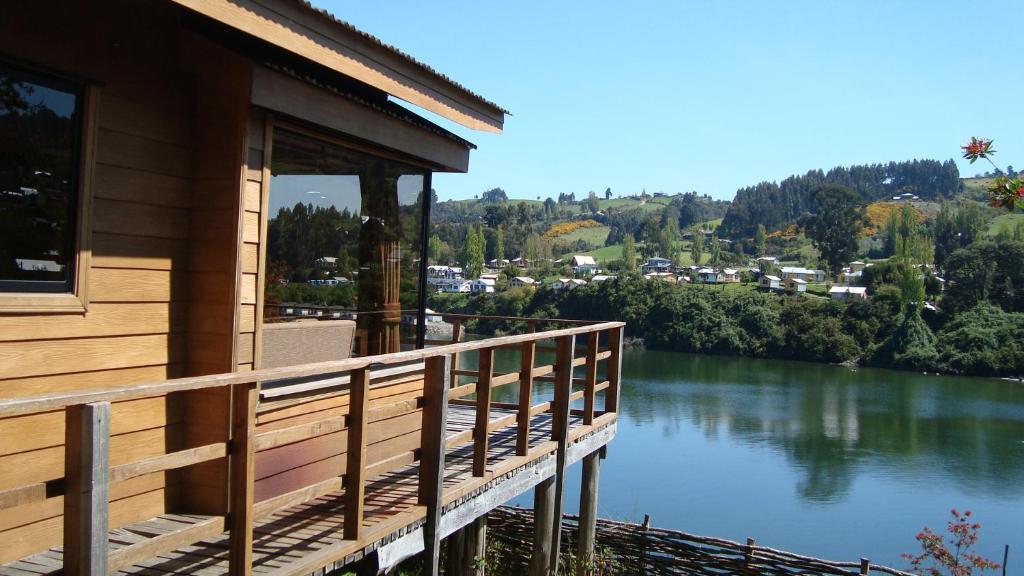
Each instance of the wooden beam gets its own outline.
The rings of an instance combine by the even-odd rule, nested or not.
[[[555,481],[554,477],[548,477],[540,482],[534,489],[534,529],[532,554],[529,569],[529,576],[550,576],[552,556],[552,532],[555,520],[554,515]]]
[[[474,446],[473,475],[479,477],[484,475],[486,470],[488,445],[488,426],[490,418],[491,384],[493,373],[494,348],[486,348],[479,351],[479,371],[476,392],[476,415],[474,433]]]
[[[533,375],[536,347],[535,342],[522,343],[521,356],[520,383],[518,409],[518,419],[516,449],[517,456],[526,456],[529,450],[529,440],[531,416],[530,412],[532,396]],[[536,324],[530,323],[527,328],[534,329]]]
[[[597,377],[598,347],[598,341],[599,333],[594,332],[587,335],[588,344],[586,354],[586,359],[584,383],[584,408],[583,425],[589,425],[593,423],[595,410],[595,401]]]
[[[360,540],[362,535],[366,463],[366,443],[369,377],[367,368],[351,371],[348,423],[347,464],[346,468],[345,491],[344,538],[350,540]]]
[[[224,457],[227,453],[226,443],[220,442],[174,452],[121,465],[111,469],[109,479],[111,483],[122,481],[146,474],[176,469]]]
[[[585,576],[593,558],[596,533],[597,506],[599,479],[600,451],[594,451],[583,458],[578,527],[577,576]]]
[[[564,490],[564,483],[566,464],[566,453],[568,438],[570,400],[574,362],[574,348],[575,336],[562,336],[556,340],[556,372],[555,393],[552,405],[552,440],[557,443],[553,514],[554,518],[551,537],[552,560],[551,565],[551,574],[559,574],[559,557]]]
[[[66,410],[65,459],[66,491],[64,501],[64,574],[71,576],[98,576],[107,574],[109,514],[109,452],[111,407],[109,402],[70,406]]]
[[[229,573],[233,576],[249,575],[252,571],[252,557],[254,510],[255,458],[255,437],[256,411],[259,393],[258,384],[253,383],[232,389],[231,430],[231,451],[229,461],[230,470],[229,479]]]
[[[618,410],[622,360],[622,343],[624,328],[623,326],[608,329],[609,339],[609,347],[611,354],[606,364],[606,378],[609,383],[609,386],[605,394],[605,412],[617,412]]]
[[[486,557],[486,541],[487,515],[478,517],[471,523],[463,529],[465,534],[462,555],[462,570],[458,573],[464,576],[484,576],[485,572],[483,562]]]
[[[433,576],[439,575],[440,547],[441,538],[439,529],[444,496],[445,438],[447,427],[448,398],[451,370],[451,356],[446,355],[427,359],[424,380],[424,403],[421,439],[421,457],[419,475],[419,503],[426,506],[426,520],[424,526],[424,575]]]

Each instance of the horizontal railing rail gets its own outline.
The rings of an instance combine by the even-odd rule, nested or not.
[[[344,540],[333,549],[319,552],[313,558],[322,565],[298,566],[313,571],[352,552],[364,538],[383,537],[364,525],[364,491],[368,480],[419,462],[417,507],[409,513],[425,513],[428,552],[439,545],[437,528],[441,507],[536,457],[555,452],[564,465],[566,447],[576,439],[613,421],[617,413],[623,322],[584,323],[570,320],[570,327],[534,333],[537,322],[556,323],[561,320],[514,319],[531,323],[529,333],[463,342],[455,329],[448,344],[424,349],[311,364],[0,400],[0,418],[64,411],[66,428],[64,477],[0,490],[0,511],[64,495],[64,561],[66,574],[99,574],[122,569],[147,558],[229,530],[230,573],[251,574],[254,522],[268,514],[344,488]],[[154,538],[145,543],[111,550],[107,540],[110,485],[145,475],[175,470],[219,460],[226,466],[226,513]],[[110,403],[159,397],[185,392],[228,388],[231,393],[227,441],[203,444],[110,466]],[[256,501],[255,454],[345,431],[343,475],[305,483],[300,488]],[[335,392],[348,395],[348,404],[332,410],[317,409],[318,419],[266,429],[257,428],[260,383],[310,377],[347,375],[346,384]],[[367,446],[373,430],[393,418],[407,416],[421,410],[419,445],[369,460]],[[396,400],[372,403],[374,369],[421,361],[423,369],[408,375],[407,391]],[[445,452],[472,444],[471,479],[455,487],[443,488]],[[515,426],[515,455],[489,462],[490,434]],[[463,432],[446,434],[449,405],[474,408],[474,424]],[[551,439],[531,444],[531,419],[543,413],[551,413]],[[519,371],[505,372],[494,370],[496,351],[519,352]],[[554,383],[554,398],[533,404],[533,384],[538,381]],[[517,386],[519,398],[515,403],[492,403],[494,389]],[[545,341],[554,341],[555,361],[537,367],[537,353]],[[477,369],[460,368],[460,355],[477,354]],[[605,363],[605,378],[598,380],[598,363]],[[597,411],[598,392],[604,392],[603,410]],[[455,327],[471,316],[457,315]],[[582,400],[582,408],[572,409],[572,403]],[[582,366],[583,377],[573,375]]]

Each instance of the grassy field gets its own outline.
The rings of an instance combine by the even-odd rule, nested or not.
[[[1001,228],[1006,227],[1012,232],[1015,227],[1020,221],[1024,220],[1024,214],[1020,213],[1007,213],[999,216],[990,221],[985,235],[992,236],[998,234]]]
[[[567,234],[563,234],[556,237],[557,241],[561,242],[565,241],[570,242],[575,242],[581,239],[595,245],[603,245],[607,239],[611,229],[607,226],[599,226],[601,227],[580,228]]]
[[[623,248],[621,244],[617,244],[615,245],[607,246],[583,253],[587,255],[593,256],[599,264],[607,264],[609,261],[622,259],[622,252]]]

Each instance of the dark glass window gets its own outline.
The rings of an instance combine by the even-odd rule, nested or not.
[[[416,333],[423,209],[422,201],[426,178],[425,169],[284,129],[277,128],[273,138],[266,261],[267,265],[264,316],[267,322],[287,321],[305,317],[357,320],[358,353],[375,354],[395,352],[410,347]]]
[[[0,65],[0,292],[42,292],[53,293],[72,292],[74,288],[76,189],[81,92],[78,87]]]

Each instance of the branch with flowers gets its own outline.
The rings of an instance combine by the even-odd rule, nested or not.
[[[989,189],[990,196],[989,203],[994,207],[1000,207],[1012,212],[1019,208],[1024,209],[1024,181],[1020,178],[1009,178],[990,158],[997,152],[992,148],[993,140],[972,137],[967,145],[963,146],[963,157],[973,163],[980,159],[985,159],[995,168],[997,175]]]
[[[999,564],[974,552],[973,548],[977,541],[981,524],[971,520],[972,512],[968,510],[961,513],[956,509],[951,509],[952,520],[946,525],[952,541],[947,545],[942,536],[925,527],[916,537],[923,551],[918,555],[906,554],[901,555],[911,562],[911,570],[918,574],[929,576],[971,576],[976,570],[980,573],[990,570],[996,570],[1000,568]]]

